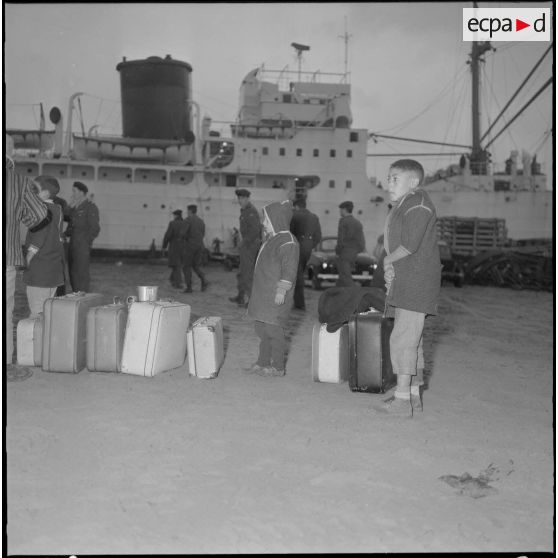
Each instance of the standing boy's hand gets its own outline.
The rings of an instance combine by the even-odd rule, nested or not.
[[[275,297],[275,304],[277,305],[281,305],[285,302],[285,298],[286,294],[283,290],[277,290]]]

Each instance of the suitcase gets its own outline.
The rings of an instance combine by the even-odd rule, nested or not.
[[[202,317],[193,323],[189,329],[187,335],[187,347],[189,370],[189,374],[201,378],[208,379],[216,377],[223,362],[224,358],[223,329],[221,317]]]
[[[375,393],[383,393],[395,385],[398,378],[393,373],[390,357],[389,346],[389,340],[393,326],[393,319],[384,317],[377,310],[358,314],[350,320],[348,325],[349,333],[349,386],[352,391],[357,391]]]
[[[331,333],[326,330],[327,324],[315,323],[312,334],[312,377],[315,382],[340,383],[347,381],[349,368],[349,357],[348,326],[345,324],[335,331]]]
[[[122,351],[128,314],[128,305],[120,302],[119,297],[114,297],[113,304],[98,307],[90,308],[87,317],[87,339],[86,362],[89,371],[119,372],[121,368]]]
[[[19,365],[32,366],[41,366],[42,360],[43,315],[41,312],[37,317],[24,319],[20,320],[17,325],[16,339],[17,355],[17,361]]]
[[[129,310],[122,354],[121,372],[131,374],[151,377],[161,372],[181,366],[185,362],[186,352],[186,339],[190,316],[190,306],[183,303],[167,301],[148,301],[144,302],[132,302]]]
[[[43,351],[42,366],[44,371],[78,373],[86,367],[87,315],[90,308],[103,305],[105,298],[102,294],[78,292],[59,297],[50,298],[45,301],[44,308]]]

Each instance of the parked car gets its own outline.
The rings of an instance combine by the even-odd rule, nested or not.
[[[336,282],[338,278],[335,249],[337,242],[337,237],[324,237],[316,248],[312,253],[307,264],[305,274],[305,278],[310,281],[313,288],[318,290],[322,288],[322,282]],[[366,252],[363,252],[358,254],[352,273],[353,280],[360,282],[364,287],[369,285],[377,265],[376,259]]]
[[[464,268],[459,261],[454,258],[452,252],[451,248],[446,241],[440,240],[438,243],[440,253],[440,257],[442,265],[442,285],[445,281],[449,281],[453,283],[455,287],[462,287],[465,280],[465,273]]]

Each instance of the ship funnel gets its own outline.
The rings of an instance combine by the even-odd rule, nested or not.
[[[154,55],[143,60],[122,61],[115,68],[120,72],[122,112],[123,137],[150,139],[193,140],[190,95],[191,90],[190,77],[192,68],[188,63],[172,59],[170,55],[166,55],[164,59]]]

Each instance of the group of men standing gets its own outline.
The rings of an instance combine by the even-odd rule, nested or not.
[[[98,208],[87,196],[87,187],[81,182],[74,182],[72,199],[70,203],[59,197],[60,185],[55,177],[44,175],[31,179],[16,172],[14,163],[7,151],[5,159],[5,245],[6,261],[5,265],[6,361],[8,368],[12,367],[13,351],[13,313],[15,302],[16,277],[18,268],[26,268],[22,275],[32,316],[41,312],[44,300],[55,295],[63,295],[67,291],[89,291],[89,261],[92,242],[100,232]],[[22,224],[27,231],[25,241],[22,236]],[[63,227],[64,222],[69,224],[64,232]]]
[[[205,224],[197,214],[197,208],[195,204],[187,205],[187,218],[183,219],[182,210],[178,209],[173,212],[174,218],[169,224],[163,240],[163,250],[168,249],[168,264],[171,269],[170,282],[172,286],[178,289],[183,288],[182,275],[185,281],[184,293],[192,293],[192,270],[198,276],[201,282],[201,290],[205,291],[209,284],[201,268],[204,251]]]
[[[203,292],[207,287],[208,283],[200,267],[205,225],[197,215],[197,205],[188,205],[188,218],[182,220],[182,210],[174,210],[175,219],[170,222],[163,241],[163,250],[168,249],[168,259],[171,270],[170,283],[176,288],[181,288],[181,276],[183,271],[186,282],[185,292],[192,292],[192,269],[200,278]],[[235,190],[240,209],[239,225],[241,240],[239,247],[239,271],[237,277],[237,294],[228,300],[246,308],[251,293],[255,263],[262,244],[262,224],[260,214],[250,200],[250,190],[240,188]],[[304,272],[312,251],[317,247],[322,238],[321,226],[318,216],[308,210],[305,198],[297,198],[293,203],[294,210],[290,225],[290,231],[299,242],[299,259],[293,302],[294,308],[305,310],[304,287]],[[357,219],[352,216],[353,202],[347,201],[340,204],[340,217],[336,251],[338,258],[339,279],[336,286],[350,286],[354,284],[351,273],[358,253],[365,250],[365,242],[362,225]]]

